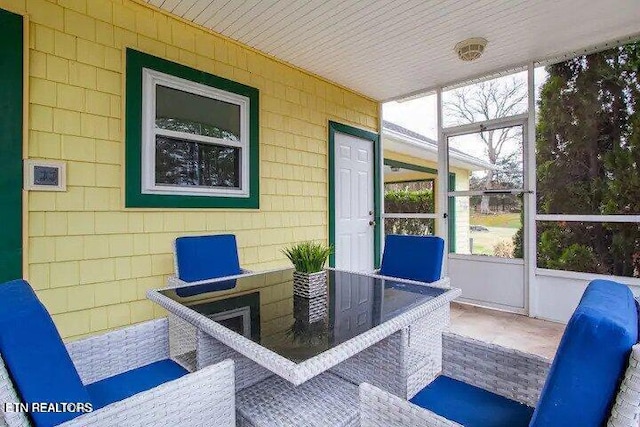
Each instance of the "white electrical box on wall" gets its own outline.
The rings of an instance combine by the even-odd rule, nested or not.
[[[62,161],[36,160],[29,159],[24,161],[24,189],[32,191],[66,191],[66,163]]]

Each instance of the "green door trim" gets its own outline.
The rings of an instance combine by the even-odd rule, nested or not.
[[[456,229],[455,224],[456,220],[455,197],[448,197],[448,237],[449,241],[448,248],[449,253],[455,253],[456,249]],[[455,190],[456,186],[456,177],[455,173],[449,172],[449,178],[448,187],[451,191]]]
[[[0,39],[0,68],[2,72],[0,83],[0,154],[2,161],[0,169],[0,202],[2,206],[0,213],[0,220],[3,225],[0,235],[1,246],[0,251],[0,283],[23,277],[23,215],[22,190],[23,172],[22,168],[23,150],[23,117],[24,33],[24,19],[21,15],[0,9],[0,26],[3,30],[3,35]]]
[[[371,141],[374,146],[374,169],[373,173],[374,189],[374,219],[375,223],[374,230],[374,266],[378,269],[380,262],[380,237],[381,217],[380,194],[380,181],[379,177],[381,153],[381,149],[378,134],[348,125],[335,122],[329,120],[328,127],[328,176],[329,192],[328,197],[329,219],[329,236],[328,241],[331,246],[335,247],[335,155],[335,135],[337,132],[364,139]],[[329,266],[335,267],[335,253],[332,253],[329,258]]]

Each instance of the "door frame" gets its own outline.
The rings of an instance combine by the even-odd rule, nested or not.
[[[16,268],[20,270],[20,277],[28,279],[29,266],[28,259],[28,193],[23,186],[23,169],[24,159],[28,158],[29,113],[29,57],[30,23],[29,16],[25,10],[19,7],[10,5],[1,5],[0,10],[20,17],[22,27],[20,37],[22,55],[21,62],[21,103],[20,107],[21,113],[21,132],[19,142],[20,145],[16,151],[16,156],[19,151],[19,165],[12,172],[18,175],[13,179],[18,181],[16,189],[19,189],[21,196],[21,203],[14,208],[20,211],[20,225],[19,229],[21,246],[21,259],[17,261]]]
[[[335,133],[341,133],[370,141],[373,145],[373,180],[374,202],[374,219],[375,223],[374,230],[373,259],[375,268],[379,268],[380,262],[381,226],[380,185],[380,170],[381,148],[379,135],[377,133],[332,121],[328,121],[328,189],[329,234],[328,239],[329,245],[335,248],[335,233],[336,229],[335,212]],[[332,252],[329,258],[329,267],[335,267],[335,252]]]
[[[522,224],[523,230],[523,259],[510,259],[491,256],[455,254],[455,247],[450,247],[446,258],[447,270],[451,258],[483,262],[492,262],[498,264],[518,264],[523,266],[523,307],[520,308],[487,302],[481,304],[484,306],[506,310],[516,313],[528,315],[530,310],[530,284],[531,278],[529,272],[532,254],[530,246],[531,235],[529,230],[530,224],[531,211],[535,206],[534,192],[531,188],[532,182],[531,169],[530,133],[529,135],[530,122],[528,112],[517,115],[474,123],[460,125],[442,129],[442,133],[444,149],[444,162],[445,170],[449,172],[449,138],[459,136],[517,126],[522,126],[523,156],[523,186],[522,190],[524,215]],[[447,199],[446,210],[447,215],[445,219],[448,229],[455,228],[455,204],[451,201],[456,195],[461,196],[467,193],[471,195],[475,191],[455,191],[455,180],[452,192],[449,184],[444,195]],[[470,304],[477,304],[475,301]]]

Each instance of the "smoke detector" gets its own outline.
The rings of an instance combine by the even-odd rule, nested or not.
[[[488,42],[486,39],[479,37],[475,37],[464,40],[460,42],[455,45],[454,49],[460,59],[467,62],[472,61],[477,59],[481,56],[485,49]]]

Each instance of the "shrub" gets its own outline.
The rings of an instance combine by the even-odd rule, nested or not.
[[[385,193],[385,212],[390,213],[429,213],[434,212],[434,199],[432,190],[387,190]],[[398,234],[427,235],[435,233],[434,227],[435,223],[433,219],[403,218],[389,218],[385,220],[385,234]]]
[[[504,240],[493,246],[493,255],[498,257],[507,258],[514,258],[514,248],[515,250],[514,242],[509,240]]]

